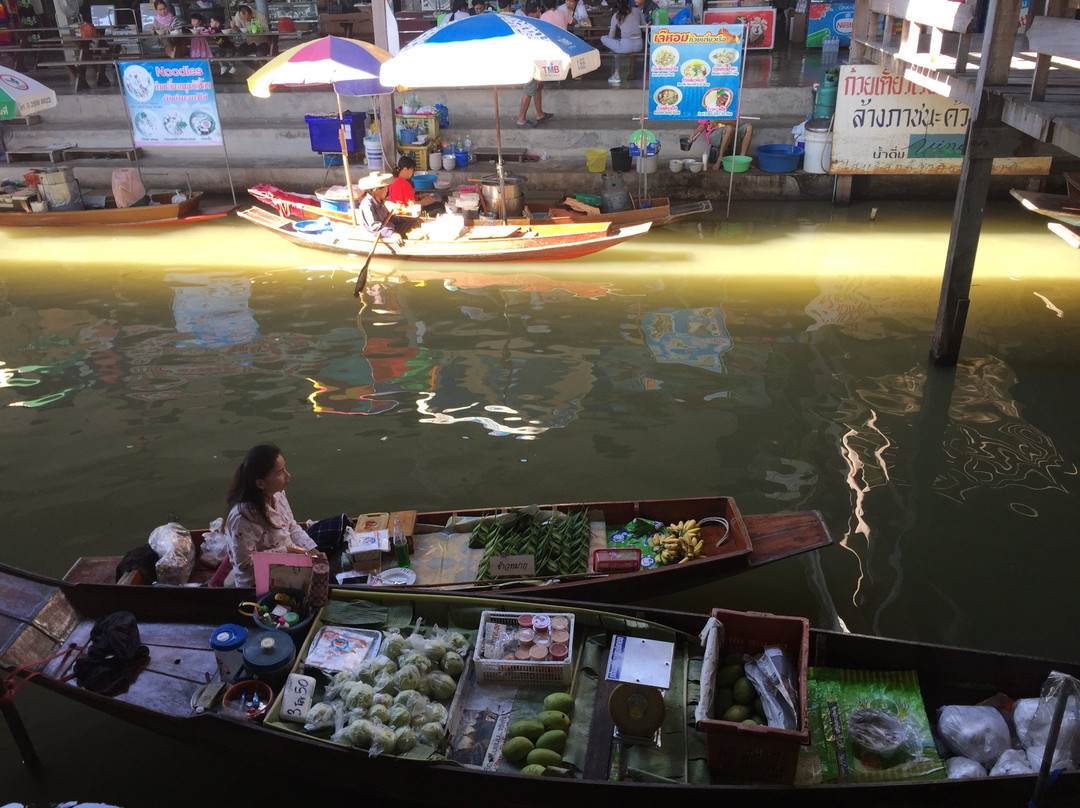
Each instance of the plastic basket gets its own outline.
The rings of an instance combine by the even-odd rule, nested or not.
[[[809,646],[809,621],[805,618],[713,609],[711,614],[724,625],[724,641],[719,653],[757,653],[767,645],[782,648],[798,674],[799,728],[792,730],[743,724],[711,718],[697,722],[697,728],[706,734],[706,760],[713,775],[773,783],[792,783],[795,777],[800,747],[809,741],[807,710],[807,677]],[[705,666],[702,671],[702,679],[717,672]],[[712,716],[712,704],[707,713]]]
[[[436,148],[436,144],[429,141],[428,143],[415,145],[399,145],[397,150],[403,154],[411,156],[416,161],[416,171],[426,171],[430,169],[429,156]]]
[[[431,114],[415,115],[395,114],[395,127],[416,129],[420,132],[426,132],[429,140],[436,139],[439,137],[440,127],[439,115],[435,113]]]
[[[755,151],[758,159],[760,170],[771,173],[784,173],[796,170],[804,152],[804,148],[783,144],[768,144],[757,147]]]
[[[507,636],[512,637],[520,630],[519,617],[535,613],[515,613],[484,611],[481,617],[480,629],[473,656],[477,683],[497,681],[525,684],[569,685],[572,679],[574,634],[574,615],[569,613],[543,612],[553,619],[564,618],[568,620],[570,637],[567,643],[567,655],[564,661],[527,661],[501,658],[497,659],[483,657],[490,626],[502,626]]]
[[[305,115],[305,121],[309,128],[309,134],[312,152],[341,152],[339,133],[340,124],[336,115]],[[365,113],[345,111],[342,116],[345,125],[346,143],[347,151],[351,154],[357,150],[357,142],[356,133],[362,133],[364,129]]]

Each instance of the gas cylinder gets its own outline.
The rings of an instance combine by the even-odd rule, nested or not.
[[[626,189],[621,175],[613,173],[604,173],[602,179],[601,208],[602,212],[609,213],[632,209],[633,203],[629,193]]]
[[[825,74],[823,82],[816,88],[813,118],[828,118],[834,114],[836,103],[838,83],[838,76],[835,71],[831,70]]]

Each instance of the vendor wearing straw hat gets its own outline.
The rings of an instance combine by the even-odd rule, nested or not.
[[[409,218],[392,215],[385,203],[389,186],[394,181],[394,176],[388,173],[372,172],[356,182],[357,189],[366,192],[358,205],[359,226],[371,234],[380,236],[388,244],[399,246],[404,242],[404,234],[414,227],[414,222]]]

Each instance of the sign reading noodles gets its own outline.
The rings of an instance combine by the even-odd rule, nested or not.
[[[742,42],[745,26],[740,24],[716,24],[683,26],[660,25],[650,28],[650,55],[648,68],[649,118],[673,120],[735,120],[738,107],[739,78],[742,67]]]
[[[134,144],[138,146],[167,146],[222,145],[222,137],[219,117],[209,63],[204,60],[170,60],[157,62],[120,62],[121,80],[134,135]]]

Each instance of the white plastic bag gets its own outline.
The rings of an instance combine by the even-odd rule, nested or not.
[[[1031,774],[1037,771],[1030,763],[1027,756],[1023,750],[1007,749],[1002,754],[989,772],[990,776],[1025,774]]]
[[[194,545],[189,531],[178,523],[172,522],[157,528],[151,533],[148,541],[150,546],[159,556],[156,566],[157,581],[161,584],[174,585],[185,585],[188,581],[196,561]]]
[[[228,542],[227,537],[223,531],[223,519],[219,517],[210,523],[208,532],[204,535],[202,543],[199,549],[199,564],[206,567],[216,569],[224,560],[228,553]]]
[[[1010,745],[1010,732],[1007,724],[999,711],[992,707],[972,705],[951,705],[940,708],[938,723],[939,735],[950,750],[955,754],[972,759],[986,766],[991,766]]]
[[[950,758],[945,761],[946,770],[948,779],[958,779],[986,777],[988,772],[979,762],[960,756]]]

